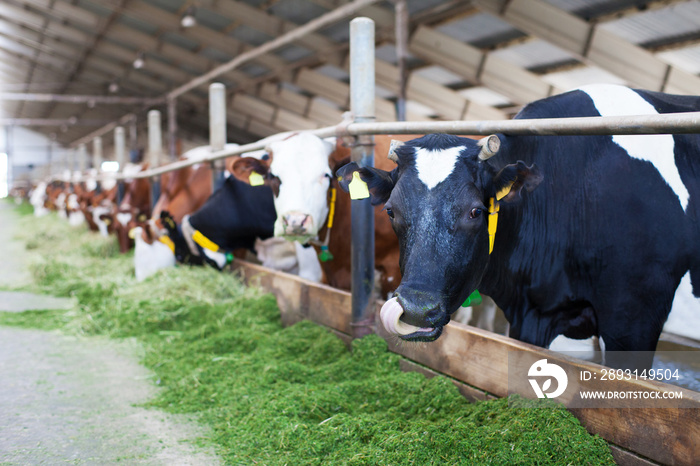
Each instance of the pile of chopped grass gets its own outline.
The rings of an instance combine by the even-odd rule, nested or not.
[[[155,372],[158,385],[165,388],[150,405],[167,411],[193,414],[212,430],[210,439],[227,464],[582,464],[614,464],[606,443],[596,436],[590,436],[574,417],[564,409],[550,403],[547,410],[519,397],[469,404],[447,378],[400,372],[398,355],[388,352],[385,342],[374,335],[353,342],[352,353],[328,330],[307,321],[283,329],[274,297],[245,287],[232,276],[206,268],[181,267],[163,271],[140,284],[133,279],[132,254],[120,256],[110,240],[66,225],[57,218],[27,219],[27,243],[42,253],[43,260],[34,266],[37,289],[57,295],[78,297],[79,311],[49,311],[0,315],[0,324],[29,325],[78,333],[140,338],[146,349],[145,364]]]

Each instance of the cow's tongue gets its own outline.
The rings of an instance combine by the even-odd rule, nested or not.
[[[396,297],[395,297],[385,302],[380,312],[380,316],[382,323],[387,331],[392,334],[399,335],[406,335],[418,332],[430,332],[434,330],[433,328],[422,328],[404,322],[399,319],[404,312]]]

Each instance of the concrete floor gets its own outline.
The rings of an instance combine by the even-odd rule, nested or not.
[[[98,338],[80,338],[57,333],[0,326],[0,465],[48,465],[69,463],[85,465],[126,464],[173,465],[217,465],[221,461],[211,452],[195,448],[190,441],[204,434],[196,424],[184,418],[134,406],[153,397],[157,391],[152,374],[138,363],[142,350],[136,341],[117,341]],[[0,288],[9,288],[25,284],[32,279],[27,269],[28,254],[23,244],[14,239],[18,219],[10,203],[0,201]],[[69,309],[77,304],[71,300],[30,294],[2,291],[0,295],[0,312],[21,312],[25,310],[55,308]]]

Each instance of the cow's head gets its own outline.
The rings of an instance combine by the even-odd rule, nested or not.
[[[316,236],[328,214],[327,193],[332,175],[328,159],[334,149],[334,145],[308,133],[297,133],[285,139],[272,142],[266,147],[266,155],[261,158],[241,157],[231,165],[230,170],[237,178],[252,185],[265,183],[271,187],[275,196],[274,201],[277,217],[274,227],[274,236],[283,236],[291,240],[297,240],[303,243]]]
[[[531,190],[541,181],[537,171],[521,162],[497,170],[486,159],[498,152],[501,140],[496,135],[479,141],[442,134],[432,134],[408,142],[394,149],[392,156],[399,166],[391,172],[370,168],[360,168],[353,162],[337,172],[342,188],[347,189],[356,172],[367,185],[373,205],[383,204],[399,240],[402,281],[394,297],[386,303],[381,312],[382,321],[387,330],[407,340],[432,341],[438,337],[454,312],[478,286],[486,269],[490,254],[489,225],[490,200],[498,196],[501,204],[519,200],[522,189]]]

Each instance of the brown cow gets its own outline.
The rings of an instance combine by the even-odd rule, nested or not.
[[[244,157],[234,163],[231,168],[232,173],[240,180],[250,183],[251,175],[257,174],[263,177],[265,183],[271,185],[277,197],[281,197],[280,187],[296,183],[303,190],[315,188],[323,174],[327,173],[329,181],[326,185],[328,199],[331,199],[330,190],[338,185],[333,172],[349,161],[349,150],[337,144],[335,150],[330,149],[324,163],[317,166],[310,165],[319,161],[305,160],[303,151],[298,154],[300,158],[292,162],[302,166],[309,179],[306,183],[298,183],[299,179],[293,179],[290,184],[286,179],[290,176],[283,170],[291,165],[288,161],[275,167],[275,157],[279,157],[280,142],[270,143],[267,160]],[[343,289],[351,289],[351,231],[350,198],[343,190],[336,189],[335,212],[327,249],[333,256],[332,260],[325,261],[321,264],[327,283],[332,286]],[[375,211],[375,267],[380,273],[380,288],[382,296],[386,296],[396,288],[400,282],[398,242],[386,214],[379,207]],[[327,217],[320,225],[313,215],[300,211],[287,214],[278,207],[278,220],[281,229],[276,229],[276,236],[285,236],[297,239],[301,230],[306,237],[317,234],[321,240],[325,239],[327,232]],[[391,139],[410,140],[416,136],[376,136],[375,164],[383,168],[392,168],[393,163],[386,158]],[[297,178],[303,176],[297,171],[291,175]],[[312,225],[319,229],[314,232],[308,225]],[[326,216],[329,210],[327,205]]]
[[[102,214],[98,217],[108,225],[111,230],[116,234],[120,252],[125,253],[133,247],[133,241],[128,234],[131,229],[137,226],[145,226],[151,213],[151,192],[149,178],[138,178],[124,181],[124,196],[119,206],[115,207],[112,212]],[[137,173],[148,168],[148,162],[139,165],[129,164],[124,171],[127,175]]]

